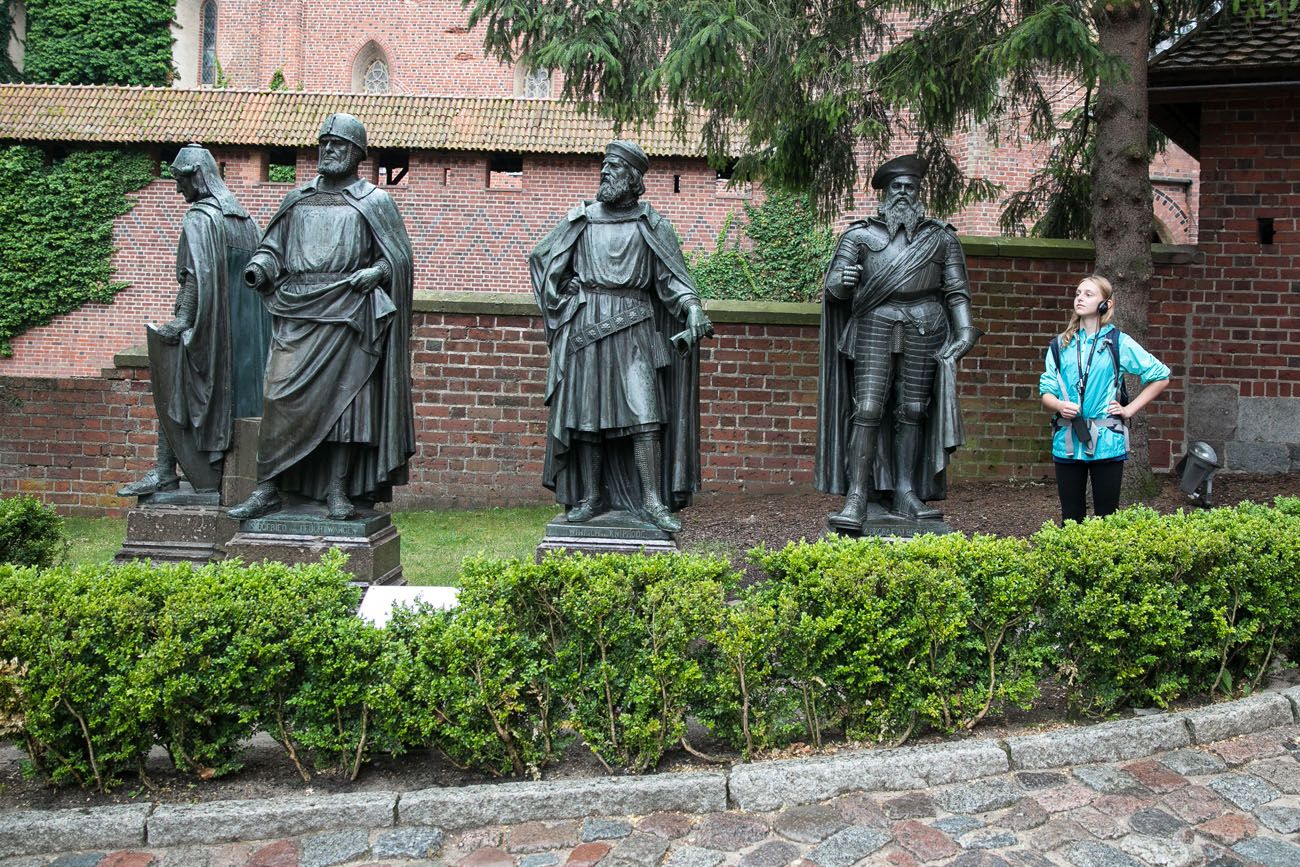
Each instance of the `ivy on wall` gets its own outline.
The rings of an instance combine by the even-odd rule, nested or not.
[[[125,194],[140,188],[152,180],[152,159],[145,154],[110,150],[74,152],[48,165],[40,149],[18,146],[0,149],[0,355],[12,355],[11,338],[90,302],[108,302],[127,285],[112,280],[113,220],[133,207]]]
[[[725,222],[714,251],[696,253],[688,257],[688,266],[703,296],[709,298],[768,301],[815,301],[819,295],[823,274],[830,261],[834,240],[831,229],[817,221],[806,197],[771,190],[761,205],[745,204],[746,223],[738,228],[734,212]]]
[[[125,194],[139,189],[151,181],[154,158],[138,152],[108,150],[76,151],[49,163],[40,149],[29,147],[0,148],[0,356],[12,355],[12,337],[90,302],[108,302],[128,284],[113,281],[111,264],[113,220],[133,207]],[[0,68],[0,78],[50,84],[169,85],[173,79],[171,27],[175,0],[27,0],[24,66],[21,77],[11,65]],[[0,26],[7,35],[12,19],[13,0],[0,0]]]
[[[171,25],[174,13],[175,0],[27,0],[27,36],[23,75],[27,81],[55,84],[102,84],[152,86],[169,86],[173,78]]]

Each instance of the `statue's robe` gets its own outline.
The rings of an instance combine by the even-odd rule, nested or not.
[[[192,282],[196,289],[197,304],[192,326],[181,334],[178,344],[165,344],[151,328],[148,335],[152,388],[161,431],[176,457],[184,475],[197,490],[213,490],[219,487],[223,455],[230,446],[233,417],[260,414],[261,390],[270,327],[268,316],[240,284],[242,271],[258,241],[258,227],[232,196],[200,198],[184,216],[176,257],[177,280],[184,286]]]
[[[267,370],[257,464],[257,481],[276,480],[280,489],[322,500],[328,485],[328,442],[354,445],[347,473],[347,496],[372,501],[390,501],[392,486],[406,483],[408,462],[415,449],[409,349],[413,280],[411,244],[398,210],[388,194],[362,179],[336,194],[318,190],[319,177],[286,197],[251,260],[263,270],[275,288],[263,297],[274,324]],[[383,258],[392,272],[388,282],[365,294],[351,290],[346,281],[357,271],[374,265]]]
[[[904,288],[931,287],[937,300],[956,295],[969,304],[969,290],[961,257],[961,285],[946,285],[942,267],[953,244],[960,255],[960,245],[953,226],[927,218],[921,222],[903,254],[879,267],[864,268],[863,278],[850,297],[841,299],[828,290],[824,294],[820,334],[818,420],[814,470],[814,488],[832,494],[845,494],[849,488],[846,461],[854,411],[853,364],[870,362],[853,359],[857,323]],[[928,414],[924,422],[918,458],[922,471],[914,477],[915,492],[923,502],[946,498],[947,485],[946,469],[951,455],[965,440],[957,393],[955,361],[939,359]],[[852,222],[840,240],[829,270],[876,255],[890,242],[882,220],[872,219]],[[871,500],[894,490],[893,447],[894,403],[892,393],[886,405],[873,464]]]
[[[532,282],[551,355],[544,398],[549,412],[542,484],[556,492],[556,501],[572,507],[584,497],[574,443],[581,439],[601,440],[604,492],[612,508],[638,512],[643,501],[632,455],[630,433],[663,429],[659,498],[674,511],[686,507],[700,486],[699,452],[698,343],[682,353],[670,338],[684,329],[687,312],[699,299],[671,224],[644,202],[631,212],[614,212],[595,202],[573,208],[563,221],[537,245],[529,259]],[[628,326],[624,323],[648,305],[648,316]]]

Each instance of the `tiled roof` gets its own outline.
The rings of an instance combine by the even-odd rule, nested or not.
[[[322,120],[332,112],[347,111],[364,121],[371,147],[542,153],[600,153],[615,134],[611,123],[593,114],[582,115],[572,103],[504,98],[457,98],[426,96],[181,89],[100,86],[0,85],[0,140],[123,143],[184,143],[196,141],[204,144],[295,147],[315,145]],[[687,121],[683,138],[674,135],[669,117],[650,128],[624,131],[624,137],[634,138],[651,156],[699,156],[700,119]]]
[[[1295,10],[1285,20],[1275,14],[1248,21],[1241,16],[1220,13],[1200,23],[1171,46],[1154,57],[1148,66],[1151,70],[1171,74],[1181,71],[1233,71],[1281,69],[1300,67],[1300,10]]]

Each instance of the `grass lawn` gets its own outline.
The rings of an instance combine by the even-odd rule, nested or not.
[[[393,519],[401,534],[401,560],[406,581],[412,585],[459,585],[459,564],[464,557],[478,553],[497,558],[532,558],[548,521],[559,513],[559,506],[541,506],[463,511],[418,511],[393,513]]]
[[[405,578],[411,585],[459,585],[459,565],[464,557],[478,553],[501,558],[522,557],[531,558],[549,520],[560,512],[558,506],[536,506],[523,508],[464,511],[418,511],[393,513],[393,519],[401,534],[401,556]],[[121,547],[126,531],[125,519],[101,518],[64,518],[64,525],[70,540],[69,560],[74,565],[108,563]]]
[[[68,561],[75,565],[90,565],[110,562],[121,547],[126,535],[126,520],[111,518],[68,518],[63,519],[64,528],[69,540]]]

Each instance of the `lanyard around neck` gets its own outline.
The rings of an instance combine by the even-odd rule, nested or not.
[[[1086,368],[1083,362],[1083,357],[1080,338],[1076,335],[1076,355],[1079,373],[1078,380],[1078,390],[1080,407],[1084,403],[1086,385],[1098,344],[1100,344],[1100,328],[1095,336],[1089,353]]]

